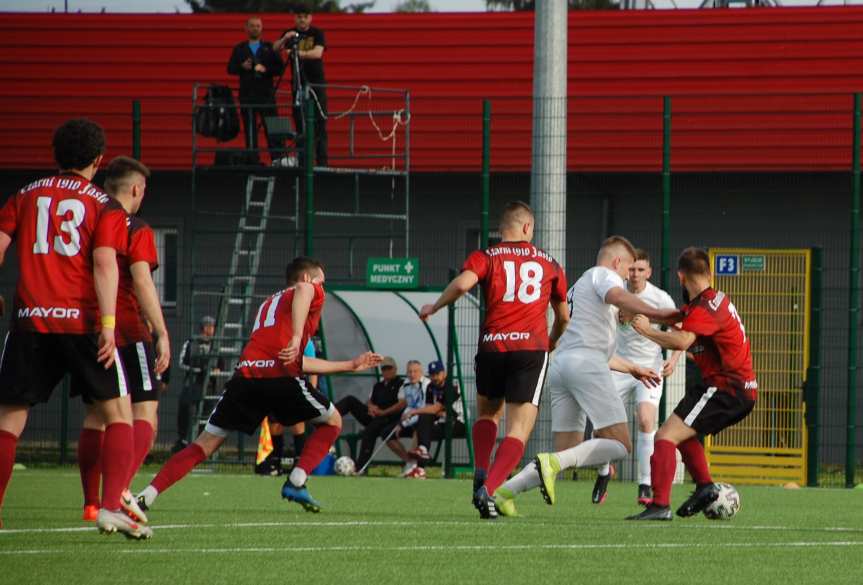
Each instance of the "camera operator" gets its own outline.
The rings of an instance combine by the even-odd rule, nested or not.
[[[288,51],[290,68],[292,72],[293,114],[297,129],[304,129],[304,102],[298,98],[307,84],[312,84],[314,92],[317,98],[315,106],[316,166],[326,166],[328,161],[327,152],[327,135],[326,124],[327,98],[324,86],[325,82],[323,59],[325,47],[324,33],[318,28],[311,26],[312,15],[308,7],[295,11],[295,28],[284,32],[281,38],[274,43],[273,48],[278,51],[283,48]],[[316,97],[310,97],[314,102]]]
[[[267,131],[266,118],[277,116],[273,79],[281,75],[285,65],[273,44],[262,40],[263,24],[259,17],[253,16],[246,21],[245,28],[248,39],[236,45],[233,49],[227,68],[229,74],[239,76],[239,99],[243,121],[246,149],[257,149],[257,128],[256,121],[259,117],[265,131],[269,151],[274,161],[278,156],[278,150],[284,147],[280,144],[273,144]]]

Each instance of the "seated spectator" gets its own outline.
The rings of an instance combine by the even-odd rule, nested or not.
[[[405,403],[399,399],[400,390],[404,380],[397,375],[396,362],[392,357],[386,356],[382,361],[381,366],[382,380],[374,385],[367,401],[364,403],[354,396],[347,396],[336,402],[336,407],[341,415],[352,414],[357,421],[364,426],[361,436],[361,443],[360,450],[356,463],[356,469],[361,469],[370,458],[376,441],[378,437],[385,438],[399,421]]]
[[[430,381],[425,393],[425,406],[414,412],[420,417],[416,425],[417,447],[408,453],[418,461],[420,468],[431,458],[430,447],[432,441],[442,441],[445,437],[445,427],[447,412],[446,398],[448,387],[451,392],[451,409],[455,415],[452,428],[452,437],[459,438],[465,437],[466,429],[459,388],[457,384],[448,382],[447,372],[442,362],[437,360],[428,364],[428,374]]]
[[[425,471],[418,467],[416,459],[409,454],[398,439],[406,437],[413,437],[419,418],[418,411],[424,407],[426,391],[431,381],[423,375],[421,362],[411,359],[407,364],[407,378],[400,389],[398,395],[399,401],[405,406],[396,431],[387,444],[392,451],[405,463],[402,472],[402,477],[421,478],[425,476]],[[394,426],[390,426],[384,436],[392,432]]]

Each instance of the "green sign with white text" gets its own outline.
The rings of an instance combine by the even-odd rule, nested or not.
[[[742,271],[747,272],[764,272],[765,268],[765,255],[742,255]]]
[[[369,258],[367,264],[367,274],[366,283],[369,288],[390,289],[416,289],[419,285],[419,263],[418,258]]]

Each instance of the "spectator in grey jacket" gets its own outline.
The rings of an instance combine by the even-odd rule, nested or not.
[[[208,356],[215,331],[215,319],[211,316],[206,316],[201,319],[199,333],[185,341],[180,352],[179,367],[184,373],[183,389],[179,398],[177,420],[177,428],[178,438],[171,452],[176,452],[186,447],[192,430],[192,421],[196,415],[199,403],[202,399],[205,379],[209,360]],[[218,365],[211,373],[216,373],[224,367],[224,360],[219,358]]]

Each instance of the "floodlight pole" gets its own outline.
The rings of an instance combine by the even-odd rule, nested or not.
[[[861,168],[861,94],[857,92],[854,96],[852,156],[852,197],[850,213],[849,302],[847,405],[847,431],[845,477],[846,487],[851,488],[855,486],[856,456],[856,437],[858,346],[858,322],[860,315],[860,244]]]
[[[568,3],[564,0],[545,0],[536,3],[535,22],[533,100],[533,122],[531,182],[531,202],[536,213],[535,240],[538,246],[546,250],[563,266],[566,261],[567,86],[568,78],[567,67]]]

